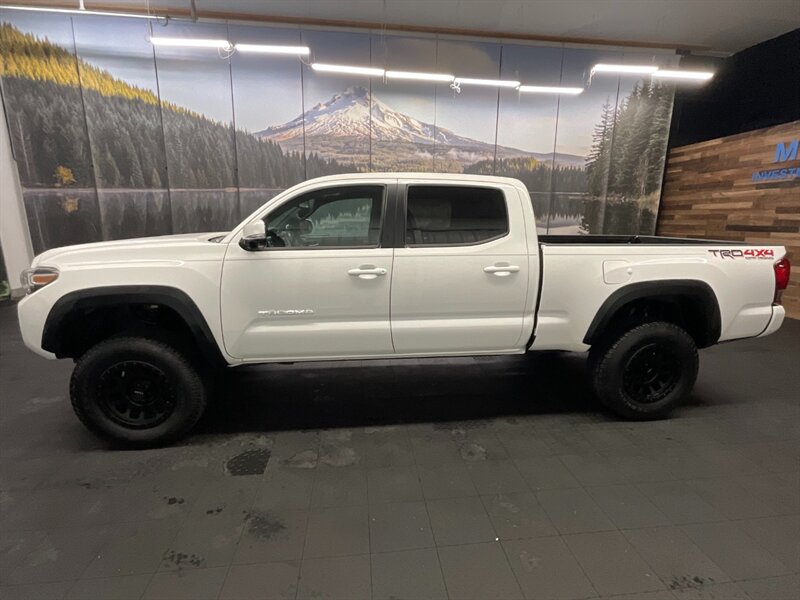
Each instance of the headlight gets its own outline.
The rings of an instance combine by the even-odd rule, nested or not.
[[[57,280],[59,276],[59,270],[52,267],[38,267],[24,270],[21,275],[21,284],[27,291],[27,293],[31,293]]]

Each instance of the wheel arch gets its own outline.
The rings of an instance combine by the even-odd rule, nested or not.
[[[638,308],[650,306],[669,309],[670,316],[667,320],[685,327],[700,348],[711,346],[719,340],[721,333],[721,318],[718,299],[712,288],[707,283],[697,280],[658,280],[628,284],[614,291],[601,305],[591,323],[583,339],[585,344],[592,345],[598,342],[602,336]]]
[[[182,290],[168,286],[148,285],[133,285],[129,286],[112,286],[79,290],[64,295],[54,304],[45,322],[42,335],[42,348],[60,358],[71,357],[75,359],[82,349],[81,344],[68,338],[77,333],[74,329],[82,324],[81,318],[90,318],[94,312],[100,318],[111,310],[135,307],[163,307],[179,319],[203,360],[214,366],[227,364],[216,340],[204,316],[193,300]],[[109,324],[101,322],[96,324],[99,330],[110,329]],[[109,337],[100,335],[99,339]]]

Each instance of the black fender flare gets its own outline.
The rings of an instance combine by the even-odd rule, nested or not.
[[[584,343],[591,345],[596,342],[616,314],[625,306],[634,301],[647,298],[681,297],[691,299],[701,307],[703,322],[703,338],[697,341],[699,347],[711,346],[719,340],[721,333],[721,318],[718,299],[712,288],[705,282],[697,280],[676,280],[671,279],[635,283],[626,285],[616,290],[606,299],[598,310],[583,339]]]
[[[187,325],[201,355],[212,365],[219,366],[228,364],[204,316],[193,300],[182,290],[168,286],[152,285],[127,285],[90,288],[67,293],[57,301],[51,309],[45,322],[42,337],[42,348],[60,358],[64,356],[61,329],[71,311],[101,307],[131,304],[154,304],[166,306],[174,311]]]

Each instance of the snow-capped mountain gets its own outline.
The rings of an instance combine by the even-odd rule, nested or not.
[[[259,138],[275,141],[286,150],[302,150],[304,138],[322,157],[342,159],[348,155],[347,144],[371,138],[373,143],[386,148],[387,143],[396,143],[398,150],[408,149],[416,155],[420,152],[430,152],[435,144],[437,151],[448,152],[459,162],[468,163],[495,156],[495,145],[459,135],[452,131],[426,123],[393,109],[373,95],[371,99],[369,90],[362,86],[350,88],[315,106],[304,115],[299,116],[283,125],[273,126],[255,133]],[[497,146],[497,156],[501,158],[520,157],[533,157],[539,160],[552,161],[552,154],[537,153],[501,146]],[[556,163],[583,167],[584,157],[556,154]],[[351,152],[359,153],[360,149],[353,148]]]

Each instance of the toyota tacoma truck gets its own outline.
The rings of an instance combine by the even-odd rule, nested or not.
[[[25,345],[44,357],[74,359],[69,395],[78,418],[94,433],[134,446],[165,444],[187,434],[205,412],[215,368],[260,363],[352,359],[520,354],[530,351],[588,351],[591,381],[599,401],[626,419],[662,418],[690,392],[697,376],[698,349],[732,340],[775,333],[785,317],[780,294],[788,284],[790,265],[781,246],[639,236],[538,235],[530,194],[519,180],[501,177],[436,174],[369,173],[331,176],[307,181],[276,195],[229,233],[177,235],[60,247],[39,254],[22,277],[29,292],[17,307]]]

